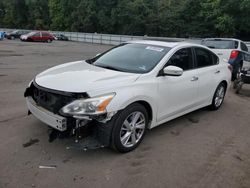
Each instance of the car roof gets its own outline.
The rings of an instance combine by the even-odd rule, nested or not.
[[[129,41],[128,43],[144,44],[148,45],[152,45],[166,47],[173,48],[179,46],[188,46],[207,48],[206,49],[208,48],[202,45],[189,42],[182,41],[180,42],[167,42],[161,41],[145,40],[135,40],[133,41]]]
[[[206,38],[202,40],[226,40],[237,41],[241,41],[241,40],[233,38]]]
[[[129,41],[128,43],[144,44],[148,45],[152,45],[159,46],[168,47],[172,48],[178,45],[178,43],[176,42],[165,42],[161,41],[145,40],[135,40],[133,41]]]

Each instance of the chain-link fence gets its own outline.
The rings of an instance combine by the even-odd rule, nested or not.
[[[117,45],[123,42],[134,40],[150,40],[169,41],[187,41],[200,44],[201,40],[202,39],[190,38],[177,38],[161,37],[157,37],[141,36],[121,35],[108,34],[90,33],[74,32],[54,31],[50,31],[51,33],[56,34],[62,34],[68,37],[70,39],[69,40],[82,42],[86,42],[96,44],[100,44]],[[12,29],[0,28],[0,32],[1,31],[9,32],[14,30],[16,29]],[[247,45],[250,52],[250,42],[246,42]]]

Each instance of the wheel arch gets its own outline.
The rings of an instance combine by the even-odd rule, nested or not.
[[[212,103],[214,95],[215,95],[216,90],[219,85],[223,83],[223,85],[224,83],[226,87],[225,91],[227,91],[229,83],[228,84],[228,80],[227,82],[225,79],[219,82],[218,83],[214,90],[213,94],[212,94],[210,99],[210,103]]]
[[[148,102],[143,100],[140,100],[133,103],[138,103],[145,107],[146,111],[147,109],[148,114],[149,122],[152,121],[153,117],[153,111],[151,106]]]
[[[221,83],[225,84],[226,88],[227,91],[228,85],[228,84],[226,80],[224,80],[220,82],[221,85]]]
[[[128,105],[129,106],[133,104],[137,104],[135,103],[142,105],[144,107],[145,107],[146,110],[148,114],[149,122],[148,127],[146,128],[150,128],[152,123],[154,120],[153,108],[149,102],[145,100],[136,100],[132,102],[125,107],[125,109]]]

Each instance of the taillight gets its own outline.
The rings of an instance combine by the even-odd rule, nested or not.
[[[234,50],[231,52],[230,59],[234,59],[237,58],[237,57],[239,53],[239,51],[235,50]]]
[[[233,66],[232,65],[228,65],[228,69],[232,72],[233,70]]]

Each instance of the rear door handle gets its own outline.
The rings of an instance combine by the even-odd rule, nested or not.
[[[216,73],[214,74],[219,74],[220,72],[220,70],[218,70],[214,72]]]
[[[199,78],[195,76],[193,76],[191,80],[192,81],[197,81]]]

